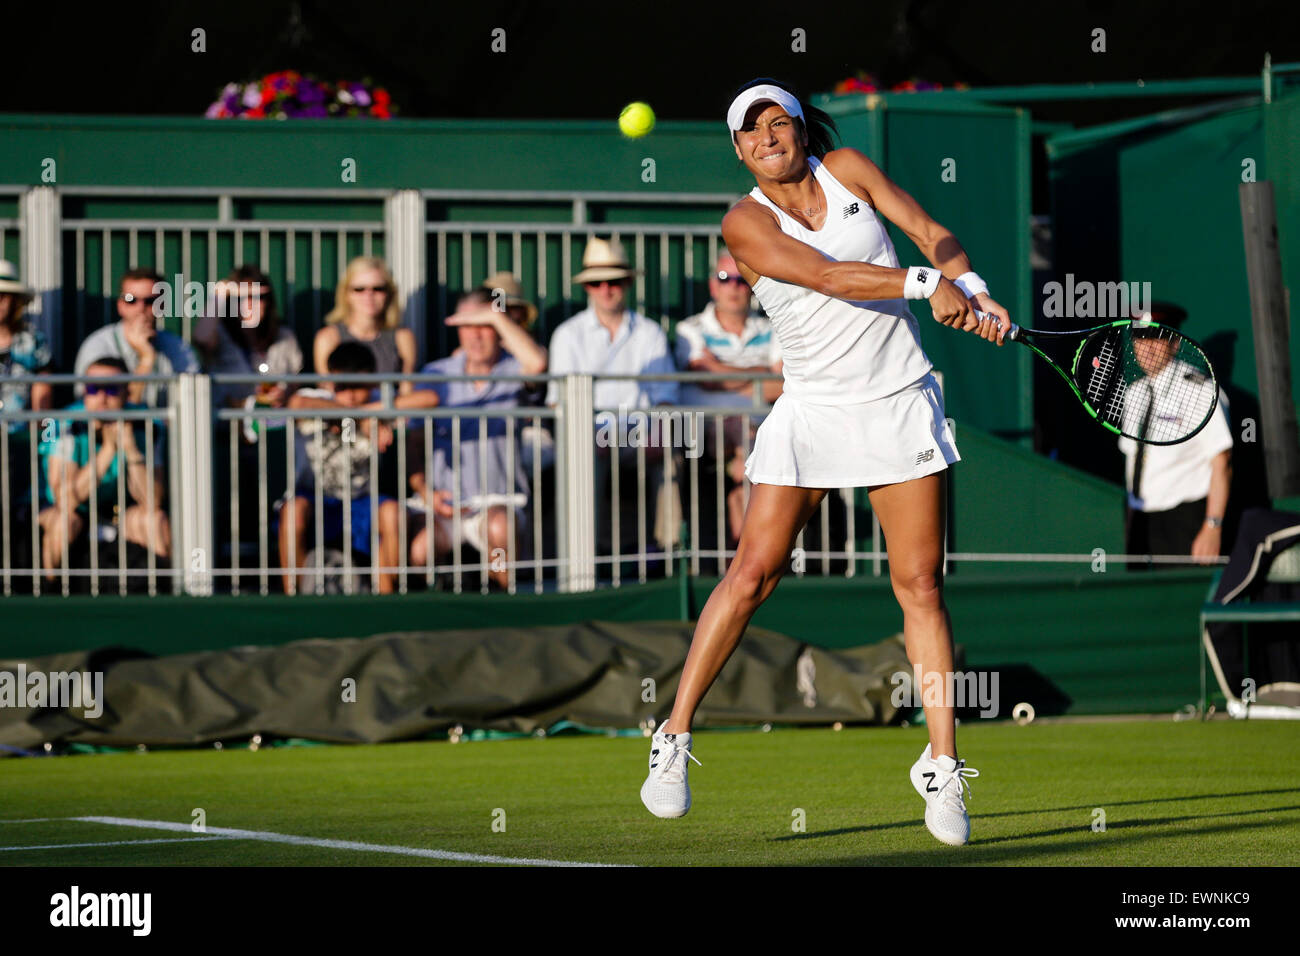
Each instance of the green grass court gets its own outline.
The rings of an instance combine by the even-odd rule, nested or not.
[[[971,783],[972,844],[956,850],[937,843],[923,827],[923,804],[908,782],[907,771],[926,741],[922,728],[810,729],[697,733],[695,751],[704,767],[690,766],[694,808],[680,821],[653,819],[638,801],[649,747],[645,738],[580,736],[476,742],[128,753],[4,761],[0,803],[0,865],[287,865],[292,866],[463,865],[464,861],[320,844],[326,840],[533,860],[645,865],[878,865],[1237,866],[1292,865],[1300,852],[1300,727],[1292,722],[1134,722],[962,724],[961,753],[982,775]],[[175,831],[65,819],[89,816],[170,823]],[[207,838],[189,829],[195,807],[206,812]],[[1094,807],[1105,810],[1106,832],[1093,832]],[[806,833],[792,832],[795,808],[805,811]],[[215,828],[257,831],[258,836],[222,837]],[[504,810],[504,833],[492,830],[496,810]],[[279,834],[317,842],[288,843]]]

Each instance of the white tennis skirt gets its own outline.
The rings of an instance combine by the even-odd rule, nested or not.
[[[893,394],[871,402],[841,406],[814,405],[782,394],[757,432],[754,448],[746,463],[746,476],[754,483],[815,488],[838,488],[882,485],[901,482],[933,474],[960,460],[952,431],[945,418],[942,397],[933,375],[928,373],[922,379]]]

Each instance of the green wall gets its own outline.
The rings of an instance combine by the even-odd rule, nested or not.
[[[991,574],[954,576],[945,587],[955,634],[970,667],[1030,666],[1072,700],[1069,713],[1172,712],[1196,700],[1199,691],[1198,614],[1211,574],[1202,570],[1133,575],[1112,567],[1104,573],[1067,574],[1047,572],[1013,581]],[[565,624],[577,620],[679,620],[680,581],[663,581],[582,595],[413,595],[397,598],[366,596],[298,599],[281,597],[145,598],[10,598],[5,602],[6,622],[0,657],[14,659],[100,647],[130,648],[156,655],[248,645],[273,645],[310,638],[352,637],[395,631]],[[787,578],[755,616],[754,623],[824,647],[847,647],[879,641],[901,631],[902,619],[886,578],[859,577],[854,579]],[[690,614],[699,614],[716,580],[695,579],[688,595]]]

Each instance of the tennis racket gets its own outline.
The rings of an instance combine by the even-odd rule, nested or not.
[[[1152,445],[1170,445],[1185,441],[1199,432],[1211,418],[1218,404],[1218,386],[1209,360],[1196,342],[1167,326],[1136,320],[1122,320],[1083,330],[1047,331],[1022,328],[1013,323],[1005,338],[1028,347],[1062,376],[1088,413],[1104,427],[1117,434]],[[981,319],[997,317],[976,310]]]

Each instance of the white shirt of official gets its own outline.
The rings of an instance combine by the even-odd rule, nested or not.
[[[1129,508],[1146,512],[1162,512],[1206,497],[1210,491],[1211,463],[1218,454],[1234,447],[1227,411],[1227,397],[1219,388],[1217,408],[1202,430],[1186,441],[1171,445],[1148,445],[1144,456],[1140,499],[1132,495],[1135,461],[1139,443],[1126,437],[1119,438],[1119,447],[1126,457],[1126,486]],[[1129,386],[1125,415],[1125,430],[1137,431],[1146,410],[1147,399],[1131,400],[1150,386],[1159,392],[1176,386],[1184,375],[1199,373],[1185,362],[1173,361],[1153,378],[1140,379]],[[1168,423],[1175,428],[1190,426],[1195,422],[1184,423],[1175,416]],[[1204,387],[1213,388],[1208,379]],[[1203,409],[1204,403],[1192,403]]]
[[[633,310],[628,310],[612,341],[609,332],[600,322],[593,308],[589,307],[559,325],[552,335],[549,345],[549,373],[559,375],[571,373],[610,374],[662,374],[677,372],[669,351],[667,337],[658,325]],[[594,385],[594,409],[643,408],[660,404],[677,404],[678,383],[672,381],[640,382],[630,379],[596,379]],[[558,404],[561,382],[552,379],[549,383],[546,401],[551,405]]]

